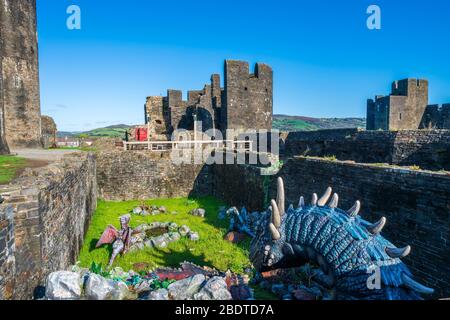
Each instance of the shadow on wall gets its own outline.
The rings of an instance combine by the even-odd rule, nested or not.
[[[313,132],[292,132],[282,137],[283,142],[282,157],[286,159],[295,156],[332,157],[344,161],[354,161],[358,163],[383,163],[406,166],[418,166],[423,169],[435,171],[444,170],[450,170],[450,130],[427,130],[395,131],[359,131],[355,129],[340,129],[338,130],[325,130]]]
[[[210,111],[206,109],[201,107],[197,108],[193,107],[188,107],[185,114],[181,118],[175,129],[183,129],[192,131],[194,128],[194,114],[197,113],[197,121],[201,121],[202,125],[201,130],[204,132],[213,128],[214,119]]]

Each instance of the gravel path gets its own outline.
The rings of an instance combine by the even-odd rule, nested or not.
[[[56,161],[62,158],[64,155],[72,153],[77,152],[77,150],[54,150],[34,149],[18,149],[10,151],[13,154],[17,154],[17,155],[26,159],[35,160],[40,160],[48,162]]]

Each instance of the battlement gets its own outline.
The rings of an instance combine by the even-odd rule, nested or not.
[[[165,97],[148,97],[145,107],[145,115],[149,114],[157,123],[152,121],[151,125],[156,134],[170,133],[176,129],[192,130],[194,113],[202,123],[201,130],[218,129],[225,133],[227,129],[240,129],[244,131],[251,129],[265,129],[270,130],[272,126],[273,94],[273,72],[271,67],[262,63],[257,63],[252,74],[250,73],[249,62],[226,59],[224,68],[225,82],[225,88],[221,87],[220,74],[213,74],[210,78],[210,83],[205,85],[202,90],[188,90],[187,95],[187,100],[183,100],[183,91],[170,89]]]
[[[422,90],[422,91],[426,91],[427,94],[428,92],[428,81],[424,79],[420,79],[408,78],[409,79],[397,80],[399,81],[394,81],[392,85],[391,95],[402,96],[408,96]]]
[[[443,129],[450,129],[450,124],[448,120],[448,104],[441,107],[437,105],[428,106],[429,94],[428,90],[429,86],[428,80],[410,78],[401,80],[394,81],[392,85],[392,90],[390,96],[377,96],[373,99],[367,99],[367,130],[413,130],[430,128]]]

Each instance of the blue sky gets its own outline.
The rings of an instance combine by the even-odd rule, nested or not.
[[[119,123],[136,124],[143,122],[143,107],[146,96],[164,94],[168,88],[183,90],[185,97],[188,89],[201,89],[213,73],[223,74],[223,59],[237,59],[270,64],[274,69],[274,113],[320,117],[365,117],[366,99],[377,94],[388,94],[391,81],[408,77],[418,77],[430,79],[430,103],[450,103],[450,1],[371,0],[259,1],[218,1],[132,0],[126,1],[94,0],[37,0],[42,112],[54,117],[60,130],[86,130]],[[366,28],[366,8],[372,4],[380,5],[382,15],[382,29],[373,31]],[[73,3],[81,7],[82,30],[68,30],[66,26],[66,8]]]

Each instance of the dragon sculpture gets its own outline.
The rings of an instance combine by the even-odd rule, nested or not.
[[[358,200],[348,212],[338,208],[339,195],[332,195],[332,189],[328,188],[324,195],[320,199],[314,194],[310,205],[305,205],[305,200],[301,196],[297,209],[291,206],[285,211],[285,197],[283,180],[279,177],[277,188],[277,201],[272,200],[270,208],[264,213],[255,229],[256,235],[251,244],[250,257],[256,269],[261,272],[302,266],[308,262],[320,266],[320,271],[315,280],[324,287],[335,290],[338,299],[397,300],[414,300],[421,299],[421,294],[432,294],[433,290],[415,281],[409,269],[400,259],[410,254],[411,247],[397,248],[382,236],[381,232],[386,223],[386,217],[373,224],[360,217],[361,204]],[[378,270],[379,284],[375,288],[369,285],[369,278]]]

